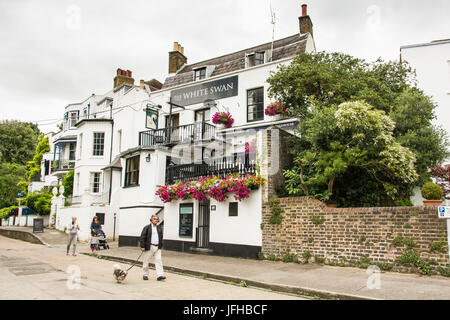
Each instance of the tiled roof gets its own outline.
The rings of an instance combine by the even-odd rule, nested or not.
[[[215,76],[238,70],[245,68],[245,58],[246,54],[258,51],[262,51],[271,49],[272,43],[268,43],[264,44],[219,57],[193,64],[183,66],[176,75],[166,78],[162,89],[164,89],[191,82],[194,80],[194,69],[205,66],[216,66],[211,76]],[[285,58],[292,57],[298,54],[305,52],[306,48],[307,34],[295,34],[295,35],[282,39],[273,42],[272,62],[278,60]]]

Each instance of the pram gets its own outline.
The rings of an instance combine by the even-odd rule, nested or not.
[[[101,250],[99,249],[103,247],[103,249],[108,249],[110,248],[107,242],[105,233],[100,229],[99,229],[95,231],[96,236],[94,237],[97,238],[95,242],[96,242],[96,249],[94,250]]]

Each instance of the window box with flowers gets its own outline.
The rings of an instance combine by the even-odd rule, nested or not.
[[[217,112],[213,115],[212,122],[215,124],[220,124],[224,125],[225,128],[229,128],[233,125],[234,121],[234,120],[229,112]]]
[[[231,175],[224,178],[214,177],[213,176],[203,177],[197,180],[186,182],[182,182],[172,185],[166,185],[158,187],[156,194],[165,203],[171,202],[173,200],[180,200],[195,199],[199,201],[203,201],[209,198],[215,199],[219,202],[224,202],[228,197],[228,193],[234,193],[235,200],[241,201],[250,197],[250,191],[258,188],[265,183],[265,179],[261,178],[260,176],[248,175],[244,177],[240,177],[235,175]]]
[[[277,101],[275,102],[273,102],[268,105],[265,110],[265,114],[269,116],[275,117],[275,119],[281,119],[286,117],[288,113],[288,109],[281,103]]]

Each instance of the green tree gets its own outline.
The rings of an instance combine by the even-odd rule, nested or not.
[[[318,105],[312,106],[310,115],[301,124],[302,138],[311,145],[309,149],[299,154],[296,162],[314,168],[306,181],[303,173],[302,191],[308,196],[309,192],[305,192],[309,185],[315,186],[320,193],[314,191],[314,196],[325,200],[329,199],[334,192],[334,184],[346,171],[358,168],[383,185],[385,193],[394,200],[398,192],[397,185],[404,183],[409,184],[415,182],[418,176],[414,168],[415,157],[410,150],[400,145],[393,136],[394,123],[383,111],[374,110],[372,106],[362,102],[341,103],[338,107],[323,108]],[[286,170],[285,175],[289,192],[293,194],[297,193],[298,189],[290,189],[291,183],[290,179],[298,173],[298,168],[291,170]],[[300,173],[304,172],[304,166],[300,168]]]
[[[27,190],[27,186],[31,181],[32,176],[36,175],[40,175],[41,167],[41,163],[43,156],[43,154],[50,151],[49,140],[48,142],[48,137],[44,137],[42,133],[39,136],[39,142],[36,147],[35,154],[32,160],[27,162],[27,170],[28,168],[27,176],[27,181],[25,182],[21,182],[21,185],[25,187],[25,190]]]
[[[31,123],[26,123],[14,120],[13,121],[5,120],[0,122],[0,162],[14,163],[24,165],[33,158],[33,154],[37,144],[40,131],[36,125]]]
[[[64,178],[62,184],[64,187],[64,196],[67,197],[72,196],[73,192],[74,173],[74,170],[72,170],[68,172]]]
[[[305,194],[305,186],[312,195],[326,200],[331,194],[342,205],[351,206],[392,204],[399,200],[407,199],[414,185],[426,180],[428,176],[428,168],[442,162],[448,155],[446,150],[449,145],[444,131],[431,125],[436,105],[418,89],[413,87],[415,73],[404,63],[376,61],[372,63],[340,53],[327,53],[321,52],[316,54],[303,54],[296,57],[291,64],[282,66],[267,80],[270,85],[269,96],[276,99],[288,107],[290,115],[301,118],[297,130],[300,138],[293,139],[289,149],[297,158],[297,162],[292,169],[285,172],[287,179],[285,187],[292,194]],[[348,128],[338,127],[335,116],[339,104],[354,101],[373,106],[366,119],[372,119],[364,125],[372,126],[374,119],[384,119],[395,128],[389,135],[392,143],[386,144],[382,154],[376,155],[378,145],[374,143],[357,143],[358,135],[363,135],[365,141],[371,141],[382,132],[377,129],[369,133],[362,127],[351,127],[359,124],[352,119],[347,123]],[[395,165],[397,161],[406,165],[400,172],[396,172]],[[407,175],[411,178],[417,174],[419,178],[414,183],[412,179],[405,179]],[[375,117],[375,111],[385,112]],[[409,153],[408,149],[413,152],[415,159]],[[410,166],[414,162],[414,172]],[[382,170],[383,166],[390,170]]]
[[[430,179],[430,175],[429,168],[437,166],[443,161],[448,154],[447,150],[448,140],[444,129],[432,125],[432,121],[436,118],[434,112],[436,106],[432,101],[430,97],[424,95],[422,91],[416,88],[408,88],[397,97],[394,101],[394,107],[390,114],[390,116],[396,124],[394,134],[402,145],[412,150],[416,156],[416,169],[420,178],[417,184],[422,185]]]
[[[17,192],[22,191],[22,187],[18,186],[18,182],[24,179],[26,175],[26,167],[22,165],[17,164],[5,163],[0,163],[0,208],[12,206],[17,204],[16,198],[17,196]]]
[[[50,212],[52,195],[48,193],[41,193],[36,192],[32,193],[29,193],[25,198],[25,205],[40,215],[48,215]]]

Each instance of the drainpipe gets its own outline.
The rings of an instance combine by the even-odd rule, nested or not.
[[[112,120],[111,127],[111,135],[110,154],[110,163],[111,165],[112,157],[113,139],[113,131],[114,123],[112,117],[112,102],[110,105],[110,119]],[[113,169],[111,166],[110,171],[110,177],[109,194],[109,198],[108,203],[109,205],[111,201],[112,185],[112,175]]]

